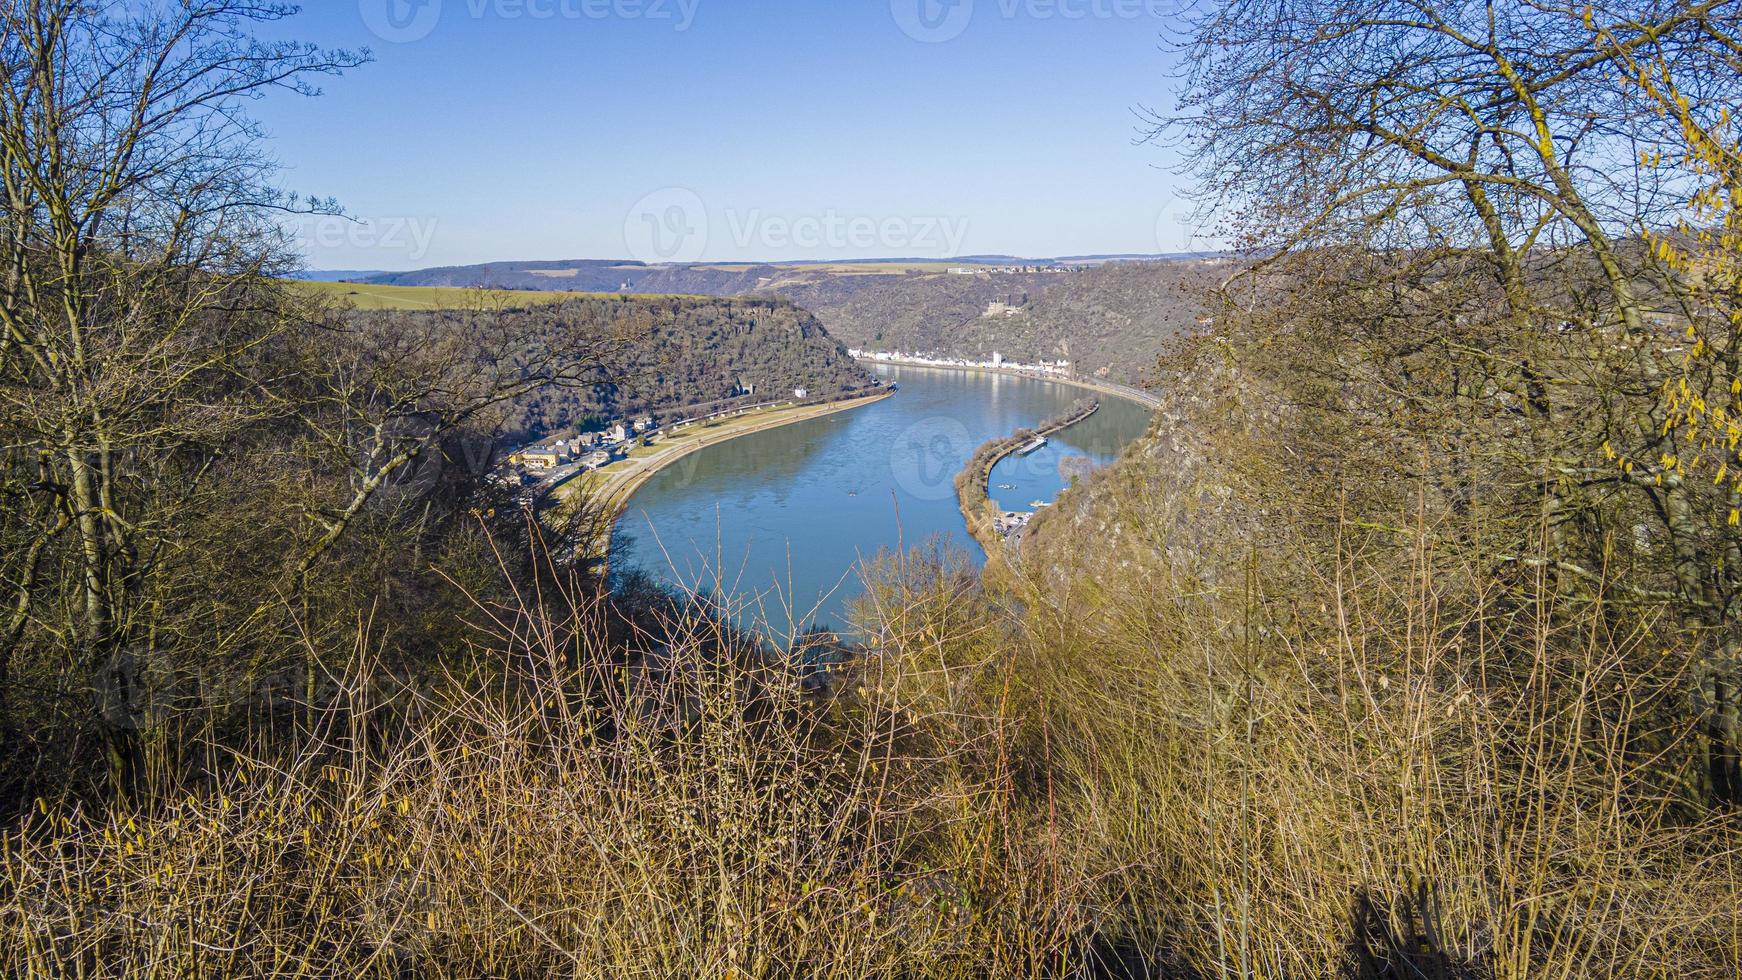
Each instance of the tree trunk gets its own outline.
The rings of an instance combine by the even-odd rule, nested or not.
[[[120,797],[136,796],[144,769],[142,744],[138,731],[139,671],[126,647],[126,639],[116,619],[108,578],[110,555],[97,472],[85,454],[75,448],[68,456],[74,512],[80,539],[83,593],[83,613],[80,640],[95,724],[103,743],[110,787]]]
[[[1735,643],[1724,643],[1719,651],[1703,664],[1697,681],[1705,718],[1703,728],[1706,758],[1706,777],[1713,798],[1730,806],[1742,806],[1742,704],[1742,658]]]

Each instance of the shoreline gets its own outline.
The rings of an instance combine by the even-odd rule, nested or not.
[[[1060,375],[1036,373],[1008,368],[973,365],[944,364],[904,359],[879,358],[862,356],[855,359],[862,364],[873,365],[883,364],[892,366],[950,371],[967,371],[1002,375],[1040,381],[1046,381],[1092,391],[1108,396],[1121,398],[1154,411],[1161,409],[1160,398],[1136,388],[1118,383],[1087,379],[1077,375]]]
[[[584,491],[606,510],[606,526],[613,529],[627,508],[627,503],[644,484],[662,470],[697,451],[728,442],[740,437],[867,406],[894,396],[896,392],[887,388],[877,393],[810,406],[773,410],[770,414],[775,416],[709,436],[705,433],[678,446],[669,446],[664,450],[642,458],[635,468],[614,474],[594,491]],[[557,494],[567,497],[576,492],[562,493],[562,488],[557,488]]]
[[[1030,436],[1011,435],[992,440],[980,446],[956,481],[958,506],[970,533],[987,553],[989,562],[993,555],[1002,552],[1011,539],[998,534],[990,524],[996,520],[989,508],[992,503],[989,483],[992,472],[998,464],[1022,448],[1030,439],[1050,437],[1087,419],[1099,411],[1100,403],[1097,399],[1086,407],[1046,421],[1033,429]],[[982,460],[980,455],[990,447],[992,451]]]

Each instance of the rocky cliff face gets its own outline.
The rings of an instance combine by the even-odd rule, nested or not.
[[[1057,595],[1089,583],[1129,579],[1165,565],[1172,580],[1225,581],[1228,543],[1265,520],[1265,510],[1239,495],[1241,458],[1234,447],[1267,437],[1287,423],[1272,406],[1276,403],[1246,396],[1249,383],[1218,350],[1219,340],[1195,337],[1166,358],[1154,392],[1162,399],[1149,434],[1129,447],[1119,461],[1077,480],[1052,507],[1038,514],[1020,545],[1016,560]]]

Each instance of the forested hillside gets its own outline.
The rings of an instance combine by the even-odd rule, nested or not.
[[[976,293],[1000,278],[876,283],[810,298],[855,332],[885,306],[967,313],[984,298],[1023,306],[997,325],[909,316],[889,346],[995,341],[1013,356],[1145,357],[1162,402],[1151,436],[1043,511],[1019,546],[977,561],[934,542],[863,557],[862,640],[746,627],[783,596],[735,596],[730,555],[709,589],[677,593],[605,564],[610,514],[585,496],[540,508],[486,478],[493,434],[745,383],[853,386],[864,379],[805,310],[787,300],[585,299],[547,306],[359,313],[283,282],[282,193],[251,100],[362,66],[366,56],[278,40],[283,7],[240,0],[115,4],[29,0],[0,8],[0,976],[13,977],[649,977],[982,980],[1731,980],[1742,975],[1742,149],[1742,3],[1208,2],[1181,27],[1178,112],[1154,123],[1210,193],[1252,264],[1121,266],[1067,274],[1027,298]],[[951,440],[920,425],[894,438]]]
[[[923,274],[856,282],[830,278],[781,286],[778,291],[814,312],[839,339],[853,347],[985,359],[996,351],[1015,361],[1070,360],[1081,375],[1105,372],[1114,380],[1140,382],[1170,340],[1198,329],[1206,314],[1205,293],[1239,267],[1232,259],[1180,259],[1157,262],[1115,262],[1062,273],[953,275]],[[1014,309],[986,315],[996,302]]]
[[[383,285],[511,289],[548,289],[582,292],[615,292],[627,285],[630,291],[641,291],[637,285],[656,271],[654,267],[630,260],[545,260],[431,268],[405,272],[369,273],[362,278],[364,282]],[[715,289],[699,289],[690,292],[713,294]]]
[[[808,312],[779,299],[715,299],[703,297],[619,298],[581,298],[526,311],[549,335],[612,339],[612,351],[600,360],[595,385],[546,386],[515,399],[504,421],[504,438],[518,442],[589,427],[633,413],[674,413],[736,399],[746,403],[793,398],[794,389],[804,388],[809,398],[830,399],[871,386],[875,381]],[[380,312],[355,315],[382,319],[390,331],[406,324],[457,320],[463,313],[445,312]]]
[[[1083,274],[1078,272],[1038,273],[987,273],[968,275],[929,272],[895,276],[789,276],[770,288],[815,313],[849,347],[883,350],[989,354],[992,348],[979,349],[978,343],[1005,327],[1003,320],[978,322],[993,303],[1021,306],[1032,301],[1048,284]]]
[[[936,267],[901,271],[816,265],[656,266],[618,262],[525,262],[375,275],[368,281],[382,284],[616,291],[640,294],[740,295],[756,293],[782,296],[813,312],[828,331],[849,347],[982,359],[997,351],[1020,361],[1071,359],[1085,375],[1104,370],[1116,380],[1138,381],[1169,339],[1194,329],[1204,315],[1203,294],[1236,268],[1232,259],[1175,258],[1156,261],[1117,261],[1053,267],[1048,271],[1008,272],[993,266],[962,265],[973,274],[955,274]],[[985,315],[996,303],[1013,309],[1013,314]]]

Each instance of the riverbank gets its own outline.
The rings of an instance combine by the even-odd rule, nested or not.
[[[1077,375],[1068,375],[973,364],[955,364],[900,358],[883,358],[860,356],[855,359],[864,364],[945,370],[968,371],[990,374],[997,374],[1034,380],[1054,382],[1128,400],[1152,410],[1161,408],[1161,401],[1159,397],[1141,389],[1101,379],[1087,378]]]
[[[970,533],[987,553],[989,559],[993,558],[1008,539],[999,525],[1001,513],[993,513],[989,483],[993,469],[1003,460],[1038,438],[1048,437],[1083,421],[1096,413],[1100,407],[1099,400],[1088,400],[1032,429],[1023,429],[1009,436],[989,441],[978,448],[956,480],[958,503]]]
[[[978,568],[987,558],[964,521],[953,480],[968,463],[976,446],[1060,415],[1086,394],[1069,387],[981,374],[891,367],[880,371],[886,383],[899,383],[899,396],[808,424],[792,425],[692,455],[636,489],[614,531],[612,567],[645,572],[651,579],[682,591],[702,590],[733,598],[745,610],[742,621],[769,624],[776,633],[821,624],[837,629],[853,623],[867,559],[930,543]],[[1056,467],[1061,454],[1088,458],[1095,466],[1108,463],[1149,428],[1149,411],[1123,399],[1105,399],[1096,415],[1064,432],[1019,468],[1013,458],[1000,465],[993,484],[1002,483],[1009,467],[1016,490],[993,492],[1005,507],[1035,499],[1053,499],[1066,480]]]
[[[634,493],[657,473],[694,452],[750,434],[859,408],[889,398],[896,392],[886,388],[875,394],[820,404],[784,406],[752,411],[712,422],[698,423],[663,437],[651,447],[638,448],[625,460],[596,473],[572,480],[554,491],[560,500],[578,493],[584,493],[604,508],[608,516],[607,526],[614,525]]]

